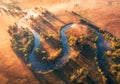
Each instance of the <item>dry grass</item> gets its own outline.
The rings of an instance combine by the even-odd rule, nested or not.
[[[47,0],[47,3],[46,0],[21,0],[20,4],[19,4],[22,9],[26,9],[29,8],[34,7],[37,5],[42,5],[48,8],[56,15],[58,19],[62,20],[65,23],[61,23],[60,21],[55,22],[55,27],[59,30],[61,27],[62,26],[68,23],[75,22],[73,21],[78,21],[78,18],[70,14],[65,12],[66,9],[77,11],[82,15],[89,18],[95,25],[99,26],[104,29],[105,29],[115,35],[120,38],[119,31],[120,33],[119,25],[120,27],[120,5],[114,3],[113,7],[108,4],[108,1],[120,1],[118,0],[83,0],[79,0],[79,8],[73,7],[75,3],[67,2],[66,4],[65,2],[70,0]],[[19,82],[19,84],[37,84],[38,82],[28,68],[26,68],[25,64],[19,60],[19,59],[10,47],[10,41],[9,43],[10,37],[7,32],[8,26],[8,25],[18,21],[18,18],[14,18],[10,16],[4,15],[0,15],[0,53],[0,84],[4,84],[8,83],[15,84]],[[49,77],[45,79],[52,79]],[[55,76],[53,79],[55,80]],[[56,4],[56,6],[53,5]],[[64,1],[64,3],[62,2]],[[42,77],[41,79],[43,79]]]
[[[1,67],[0,72],[0,84],[7,84],[9,82],[11,84],[15,84],[19,82],[19,84],[28,84],[30,82],[36,84],[38,84],[38,82],[35,78],[31,72],[25,65],[16,55],[13,51],[10,46],[10,36],[9,36],[7,31],[8,27],[9,24],[13,24],[16,20],[17,22],[17,18],[12,18],[14,17],[4,15],[0,15],[0,23],[1,21],[0,28],[0,69]]]
[[[119,25],[120,27],[120,8],[119,10],[120,6],[120,1],[118,0],[109,0],[103,1],[101,0],[102,4],[101,2],[100,4],[98,0],[99,5],[98,6],[93,8],[83,9],[77,10],[78,13],[87,18],[95,24],[96,26],[101,27],[101,28],[106,30],[119,38],[120,38],[119,31],[120,33]],[[109,5],[108,1],[114,2],[114,5]],[[116,1],[116,5],[115,3]]]

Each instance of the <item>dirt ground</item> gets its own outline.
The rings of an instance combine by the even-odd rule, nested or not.
[[[103,29],[108,30],[106,31],[110,32],[119,38],[120,38],[119,31],[120,33],[119,25],[120,27],[120,0],[57,0],[59,1],[54,0],[50,0],[46,2],[47,1],[41,0],[35,0],[37,1],[30,0],[28,5],[25,4],[29,1],[27,0],[21,0],[20,5],[23,9],[26,8],[34,7],[37,6],[41,6],[45,7],[49,10],[55,13],[58,13],[64,11],[62,10],[76,11],[80,14],[86,17],[96,25],[102,28]]]
[[[61,13],[66,10],[72,11],[76,11],[80,14],[86,17],[90,20],[96,25],[110,32],[116,36],[120,38],[119,31],[120,33],[120,28],[119,30],[120,24],[120,0],[50,0],[46,2],[46,0],[20,0],[20,2],[18,5],[23,9],[25,9],[41,5],[49,9],[49,10],[55,14],[56,14],[59,16],[56,16],[60,19],[65,21],[65,23],[69,22],[71,20],[75,20],[70,17],[65,18],[63,15],[64,15],[64,13],[62,14],[61,14]],[[13,51],[10,47],[10,37],[7,32],[8,26],[8,25],[12,23],[17,22],[18,18],[13,18],[12,16],[2,15],[0,14],[0,52],[0,84],[7,84],[9,81],[9,84],[38,84],[38,82],[35,77],[32,73],[18,57]],[[59,15],[58,14],[60,14],[62,15]]]
[[[89,20],[94,24],[102,29],[103,29],[111,33],[119,38],[120,38],[119,31],[120,33],[120,0],[104,0],[106,1],[102,0],[98,1],[96,0],[96,3],[95,1],[92,7],[87,6],[90,8],[85,7],[87,8],[83,7],[85,8],[80,8],[80,6],[73,7],[76,8],[77,13],[78,13],[85,17]]]
[[[120,5],[118,6],[108,7],[99,9],[95,11],[92,11],[93,15],[92,14],[91,20],[94,24],[111,33],[119,38],[120,38],[120,34],[119,36],[120,30],[120,8],[119,10],[120,6]]]
[[[17,56],[13,51],[10,46],[11,42],[10,44],[10,37],[7,31],[8,27],[9,24],[13,24],[16,20],[17,22],[17,18],[14,18],[10,16],[3,15],[1,16],[0,14],[0,23],[1,21],[0,28],[0,84],[38,84],[38,82],[34,76],[28,68],[23,63]]]

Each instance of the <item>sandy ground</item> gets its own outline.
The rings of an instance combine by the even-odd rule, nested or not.
[[[103,29],[111,33],[119,38],[120,38],[120,34],[119,36],[120,30],[120,8],[119,10],[120,6],[119,4],[119,6],[115,6],[103,8],[96,10],[91,10],[90,12],[94,13],[91,15],[89,16],[91,16],[90,19],[94,24]]]
[[[0,28],[0,84],[9,84],[7,83],[12,84],[38,84],[38,82],[34,76],[28,68],[23,63],[17,56],[13,51],[10,46],[10,36],[9,36],[7,31],[8,27],[9,24],[13,24],[17,19],[18,18],[14,18],[10,16],[3,15],[1,16],[0,14],[0,23],[1,21]]]
[[[58,14],[62,13],[64,10],[75,11],[91,20],[94,24],[110,32],[120,38],[119,31],[120,33],[120,28],[119,30],[120,24],[120,0],[46,0],[20,0],[20,2],[18,5],[23,9],[25,9],[33,7],[42,5],[42,6],[47,8],[52,12],[57,15],[58,18],[65,21],[65,23],[69,22],[71,20],[73,21],[74,19],[62,16],[65,14],[58,15]],[[0,23],[1,21],[0,28],[0,84],[5,84],[9,82],[9,84],[31,84],[37,84],[38,82],[35,78],[31,72],[25,65],[16,55],[12,50],[10,47],[10,37],[7,32],[8,26],[8,25],[17,21],[18,19],[19,18],[14,18],[10,16],[2,15],[0,13]],[[112,1],[112,3],[109,3],[109,1]]]
[[[42,6],[47,8],[50,11],[56,13],[58,13],[64,10],[72,11],[76,11],[83,16],[88,18],[91,21],[97,26],[102,27],[100,28],[104,29],[113,34],[119,38],[120,38],[119,31],[120,33],[119,25],[120,27],[120,0],[60,0],[58,1],[54,0],[50,0],[46,2],[47,1],[41,0],[36,0],[35,2],[32,0],[30,0],[31,1],[29,5],[24,4],[26,3],[28,2],[28,0],[25,0],[25,1],[25,3],[22,2],[24,2],[23,0],[21,0],[21,4],[20,6],[24,8],[22,9],[26,8],[38,6]]]
[[[92,4],[89,8],[89,5],[82,7],[78,6],[74,7],[75,11],[85,17],[89,20],[94,24],[102,29],[103,29],[111,33],[119,38],[120,38],[119,31],[120,33],[120,0],[102,0],[98,1],[96,0],[92,0],[95,2],[93,3]]]

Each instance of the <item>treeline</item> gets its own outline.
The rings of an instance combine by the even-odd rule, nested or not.
[[[59,78],[63,80],[66,84],[97,84],[88,76],[88,72],[79,65],[74,61],[71,59],[70,58],[69,62],[66,63],[68,64],[66,64],[62,67],[58,69],[54,69],[53,73],[59,76]]]
[[[120,64],[113,64],[110,69],[111,72],[115,78],[115,79],[117,82],[117,84],[119,84],[120,82]]]
[[[120,72],[119,67],[120,69],[119,65],[120,67],[120,39],[119,39],[113,35],[106,31],[102,31],[101,29],[102,33],[102,36],[109,42],[110,46],[110,50],[107,50],[105,53],[104,58],[107,60],[105,61],[109,63],[106,63],[106,66],[110,66],[108,68],[110,73],[113,77],[113,78],[116,83],[117,84],[120,82],[120,73],[119,75]]]
[[[78,81],[75,83],[78,83],[79,82],[84,84],[87,77],[87,79],[89,79],[93,78],[94,76],[95,77],[92,83],[94,82],[94,84],[100,83],[105,84],[106,84],[107,80],[107,79],[102,71],[99,66],[97,56],[97,50],[96,43],[98,39],[98,35],[97,37],[95,31],[92,30],[92,29],[89,29],[90,34],[89,32],[87,35],[87,36],[83,34],[82,34],[78,36],[74,35],[73,33],[69,34],[67,34],[68,40],[68,42],[70,46],[71,47],[80,52],[77,57],[76,60],[79,64],[79,66],[83,67],[84,64],[84,67],[86,67],[87,68],[82,72],[83,69],[79,69],[81,70],[80,72],[82,73],[78,73],[74,72],[75,73],[78,75],[73,74],[71,77],[71,80],[76,81]],[[87,71],[87,74],[84,74],[85,70]],[[93,76],[92,78],[91,76],[91,75],[89,74],[94,73],[92,74]],[[87,65],[92,67],[87,67],[86,66]],[[79,77],[83,77],[81,78],[79,80]],[[80,61],[80,60],[84,60],[85,61]],[[84,75],[81,75],[82,74]],[[89,82],[90,84],[90,81]]]
[[[114,49],[114,51],[109,51],[111,50],[106,51],[104,58],[105,57],[109,63],[107,63],[107,66],[110,66],[108,68],[114,79],[117,83],[118,84],[120,81],[120,49]],[[108,61],[108,60],[109,60],[110,61]]]
[[[91,21],[84,17],[80,15],[73,11],[72,12],[72,13],[80,18],[80,23],[82,24],[89,25],[87,26],[91,27],[100,33],[105,37],[105,39],[109,40],[120,41],[120,39],[117,38],[112,34],[111,33],[104,30],[101,30],[103,29],[93,24]]]
[[[104,39],[108,41],[110,45],[110,50],[106,51],[104,57],[103,55],[104,61],[106,63],[104,63],[108,68],[107,67],[109,75],[111,76],[111,74],[115,77],[113,77],[115,84],[118,84],[120,82],[120,78],[119,74],[120,72],[119,67],[120,61],[119,63],[120,57],[120,39],[119,39],[112,34],[104,30],[101,29],[103,28],[98,27],[92,23],[92,22],[85,18],[75,12],[72,12],[73,14],[78,16],[80,19],[80,23],[87,25],[90,27],[91,27],[100,33],[104,38]]]
[[[40,35],[42,39],[43,39],[47,42],[45,43],[49,43],[47,44],[51,46],[50,48],[54,49],[55,51],[50,53],[46,50],[48,49],[45,49],[43,45],[41,43],[37,49],[36,47],[35,54],[36,58],[40,61],[42,61],[48,63],[52,63],[57,62],[62,55],[62,45],[61,41],[56,38],[57,37],[51,34],[41,33]]]
[[[10,25],[8,31],[8,32],[11,36],[12,37],[11,40],[11,46],[16,53],[25,58],[26,61],[28,55],[31,53],[34,46],[34,39],[33,34],[27,29],[29,28],[19,28],[18,30],[17,24],[13,24],[15,25]]]
[[[68,37],[68,41],[69,45],[75,49],[76,50],[80,51],[80,53],[81,53],[85,56],[89,58],[91,58],[96,54],[94,53],[97,49],[96,50],[96,45],[95,45],[97,41],[98,38],[93,30],[89,29],[90,33],[88,34],[87,35],[87,36],[83,34],[79,36],[79,37],[72,34],[70,34],[66,37]]]
[[[111,82],[111,80],[115,82],[115,84],[119,83],[120,79],[118,78],[120,78],[118,74],[113,74],[111,70],[110,70],[113,65],[115,64],[116,65],[117,63],[117,66],[120,62],[119,63],[120,56],[120,52],[118,52],[120,48],[120,39],[116,38],[115,36],[108,32],[104,30],[103,30],[100,28],[89,22],[82,19],[81,22],[83,24],[85,24],[93,28],[101,34],[104,38],[104,39],[110,43],[110,50],[106,51],[106,55],[110,57],[103,56],[105,57],[103,58],[107,59],[103,61],[105,63],[103,63],[107,68],[108,66],[108,71],[110,79]],[[115,72],[119,73],[120,71],[119,70]]]

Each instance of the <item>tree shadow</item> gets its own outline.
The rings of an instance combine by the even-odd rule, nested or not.
[[[61,41],[58,40],[52,37],[48,37],[50,38],[46,39],[46,41],[52,48],[56,49],[57,48],[61,48],[62,46],[62,45]]]
[[[55,69],[53,73],[63,81],[67,84],[74,84],[70,79],[70,77],[76,70],[80,68],[80,67],[77,63],[70,59],[68,63],[64,64],[64,66],[63,67],[59,69]]]
[[[51,84],[47,78],[46,78],[44,74],[39,74],[35,73],[36,78],[38,79],[40,84]]]
[[[50,28],[52,31],[56,32],[56,28],[49,22],[46,20],[41,16],[37,17],[37,19],[31,18],[32,24],[31,22],[31,27],[34,28],[34,29],[40,31],[38,32],[44,31],[42,32],[47,32],[46,28]]]
[[[56,32],[56,28],[48,21],[43,18],[42,18],[41,22],[47,26],[51,29]]]
[[[55,16],[55,15],[48,11],[47,10],[44,14],[44,15],[48,20],[52,21],[56,20],[64,24],[66,23],[64,22]]]

